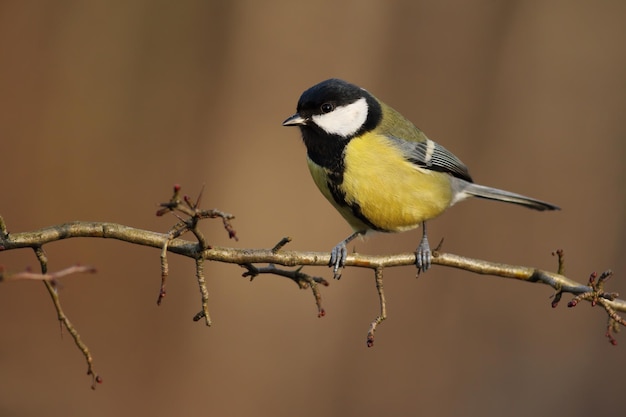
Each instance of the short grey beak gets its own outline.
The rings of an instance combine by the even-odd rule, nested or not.
[[[307,121],[297,113],[296,113],[285,120],[282,124],[284,126],[299,126],[304,125],[308,122]]]

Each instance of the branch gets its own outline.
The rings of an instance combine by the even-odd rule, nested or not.
[[[198,244],[178,238],[170,240],[167,234],[144,230],[118,224],[105,222],[87,222],[77,221],[48,227],[29,232],[13,233],[0,237],[0,250],[6,251],[18,249],[39,247],[57,241],[72,238],[97,238],[114,239],[142,246],[161,248],[169,241],[166,251],[195,259],[198,254]],[[547,285],[558,291],[577,295],[590,292],[592,288],[558,273],[522,266],[510,265],[465,257],[448,253],[435,252],[432,264],[461,269],[479,274],[490,275]],[[270,249],[240,249],[228,247],[214,246],[200,253],[204,260],[245,265],[264,263],[287,266],[328,266],[330,254],[326,252],[281,251],[275,252]],[[372,269],[415,265],[415,253],[406,253],[391,255],[371,255],[352,253],[346,258],[346,266]],[[626,301],[620,299],[608,300],[609,305],[617,311],[626,312]]]
[[[107,222],[85,222],[79,221],[51,226],[29,232],[9,233],[4,220],[0,216],[0,251],[28,248],[34,250],[42,270],[41,275],[30,272],[6,273],[0,269],[0,280],[37,279],[43,281],[51,296],[61,323],[70,333],[86,360],[93,387],[103,379],[94,372],[90,352],[62,310],[56,286],[58,279],[72,273],[94,272],[94,268],[75,266],[52,273],[47,273],[47,259],[42,246],[61,240],[73,238],[99,238],[114,239],[137,245],[161,249],[161,284],[157,304],[161,304],[166,294],[165,286],[169,271],[167,253],[173,253],[194,259],[197,279],[201,296],[201,311],[194,316],[194,322],[204,318],[207,326],[211,325],[208,305],[209,295],[204,274],[204,261],[210,261],[237,264],[247,269],[242,275],[251,279],[263,274],[270,274],[288,278],[296,283],[301,289],[312,289],[319,317],[324,316],[319,285],[328,286],[328,280],[302,273],[303,266],[329,266],[330,253],[290,251],[284,250],[284,246],[290,242],[290,238],[284,238],[270,249],[241,249],[210,245],[198,227],[200,220],[220,217],[230,238],[238,239],[230,222],[234,217],[218,210],[200,210],[200,197],[193,202],[187,197],[179,198],[180,186],[175,186],[173,195],[169,202],[162,204],[156,215],[174,214],[179,221],[165,234]],[[547,285],[555,290],[551,306],[556,307],[565,292],[575,295],[567,306],[573,307],[582,301],[589,301],[592,306],[599,305],[606,311],[608,319],[606,335],[612,344],[617,344],[613,334],[626,324],[618,312],[626,312],[626,301],[618,298],[618,294],[604,291],[603,285],[613,275],[609,270],[599,276],[593,272],[586,285],[564,275],[564,251],[558,251],[558,273],[529,267],[509,265],[470,258],[443,252],[438,248],[433,252],[432,264],[461,269],[479,274],[490,275]],[[345,265],[349,267],[367,268],[373,271],[380,304],[380,313],[371,324],[367,336],[367,346],[373,346],[375,329],[387,318],[383,282],[383,273],[385,268],[416,265],[415,253],[405,253],[392,255],[369,255],[353,253],[348,255]],[[180,237],[189,231],[197,241],[189,241]],[[292,270],[279,268],[275,265],[298,268]]]

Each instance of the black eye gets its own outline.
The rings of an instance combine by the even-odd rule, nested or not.
[[[328,113],[334,110],[335,109],[335,105],[334,104],[330,102],[325,102],[327,103],[323,103],[320,108],[323,113]]]

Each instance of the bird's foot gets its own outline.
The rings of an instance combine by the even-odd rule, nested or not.
[[[418,275],[422,272],[426,272],[430,267],[432,263],[432,254],[428,240],[426,236],[424,235],[416,251],[416,266],[418,270]]]
[[[330,259],[329,266],[333,268],[334,279],[338,279],[341,278],[341,271],[345,264],[347,256],[347,246],[345,241],[343,241],[338,244],[332,249]]]

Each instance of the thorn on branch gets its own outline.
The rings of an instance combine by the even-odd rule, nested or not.
[[[190,197],[186,195],[184,196],[184,200],[189,208],[195,211],[199,208],[201,199],[205,189],[205,186],[203,185],[194,203],[191,202]]]
[[[286,244],[292,241],[291,237],[283,237],[271,250],[272,253],[276,253],[280,251]]]
[[[436,257],[436,254],[441,251],[444,241],[444,237],[442,237],[440,241],[437,246],[436,246],[432,252],[433,257]]]

